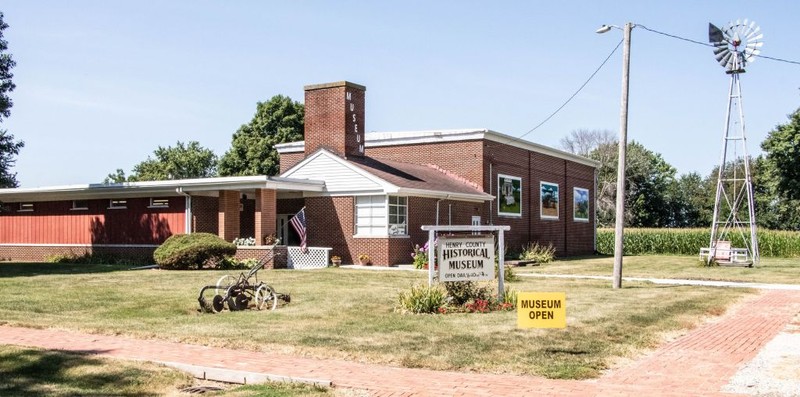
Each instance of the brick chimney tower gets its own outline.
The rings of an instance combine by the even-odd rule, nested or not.
[[[345,81],[338,82],[305,86],[305,130],[304,143],[306,156],[321,148],[327,149],[345,158],[364,157],[365,87],[360,85]]]

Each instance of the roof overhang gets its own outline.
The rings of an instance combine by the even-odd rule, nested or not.
[[[388,194],[395,194],[405,196],[422,197],[446,200],[464,201],[471,202],[484,202],[493,200],[494,196],[487,193],[472,194],[425,190],[408,188],[398,188],[395,192],[387,191]]]
[[[596,168],[600,167],[600,162],[578,155],[507,135],[487,129],[454,129],[449,130],[400,131],[396,132],[370,132],[365,135],[365,144],[366,148],[375,147],[420,144],[450,142],[478,140],[486,140],[524,149]],[[304,141],[300,141],[274,145],[279,154],[298,153],[304,151]]]
[[[0,189],[0,201],[11,202],[17,202],[28,201],[32,202],[130,197],[175,196],[183,194],[192,194],[215,193],[221,190],[238,190],[269,189],[284,191],[322,192],[325,187],[324,181],[318,181],[267,176],[257,176],[223,177],[160,181],[128,182],[109,184],[91,184],[28,188]]]

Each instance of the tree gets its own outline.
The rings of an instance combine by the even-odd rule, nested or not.
[[[12,81],[13,73],[12,75],[11,70],[16,64],[11,55],[6,53],[8,47],[7,42],[3,37],[3,32],[8,26],[4,21],[2,12],[0,12],[0,123],[5,118],[10,117],[10,109],[13,104],[8,94],[16,88]],[[19,184],[16,178],[16,173],[12,173],[11,169],[14,165],[16,161],[15,157],[24,146],[24,141],[15,141],[14,136],[5,130],[0,129],[0,188],[10,188],[17,187]]]
[[[625,202],[626,207],[625,218],[626,225],[637,227],[659,227],[672,226],[674,222],[670,192],[675,190],[674,186],[676,170],[663,159],[660,154],[650,151],[638,142],[633,141],[628,144],[627,153]],[[606,226],[614,223],[615,213],[617,161],[618,157],[617,142],[601,144],[589,153],[589,157],[600,162],[598,177],[597,215],[599,224]]]
[[[777,180],[776,189],[788,199],[800,199],[800,107],[795,112],[788,116],[790,120],[788,124],[778,125],[770,132],[761,146],[766,154],[766,159]]]
[[[127,178],[123,169],[118,169],[113,173],[109,173],[102,183],[106,184],[117,183],[122,183],[127,181]]]
[[[13,103],[8,95],[8,93],[14,90],[16,86],[12,81],[13,74],[11,73],[11,69],[16,66],[16,64],[11,55],[6,53],[8,49],[8,43],[3,37],[3,32],[8,26],[4,21],[2,12],[0,12],[0,122],[4,118],[8,118],[10,114],[10,109],[13,105]]]
[[[258,102],[256,112],[249,124],[244,124],[233,134],[231,147],[221,158],[219,164],[220,175],[226,176],[233,175],[276,175],[279,171],[279,158],[274,146],[280,143],[299,141],[303,139],[304,123],[304,105],[293,101],[288,97],[276,95],[266,102]]]
[[[190,141],[188,145],[178,141],[175,147],[159,147],[154,152],[155,159],[150,157],[133,167],[132,174],[126,178],[123,169],[117,169],[115,173],[109,174],[104,183],[117,183],[126,181],[145,181],[202,178],[216,176],[217,156],[209,149],[203,148],[197,141]]]
[[[571,153],[586,157],[595,149],[602,145],[606,145],[611,144],[616,145],[617,140],[612,132],[608,130],[594,130],[581,129],[571,131],[570,135],[561,139],[560,144],[562,149]]]
[[[800,212],[796,210],[800,207],[800,199],[793,199],[786,196],[778,187],[780,178],[774,164],[762,155],[752,162],[754,192],[757,224],[761,227],[778,230],[800,230]]]

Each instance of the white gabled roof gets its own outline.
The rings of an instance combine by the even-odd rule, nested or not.
[[[306,179],[316,179],[325,181],[325,192],[340,195],[367,194],[385,193],[391,186],[384,181],[359,168],[352,165],[342,158],[325,149],[321,149],[280,175],[285,178]]]
[[[158,181],[129,182],[108,184],[98,183],[94,184],[72,185],[30,188],[0,189],[0,201],[18,202],[23,201],[45,201],[125,197],[172,196],[184,193],[217,191],[222,190],[243,190],[260,188],[265,189],[274,189],[280,191],[305,191],[320,192],[324,190],[325,182],[305,179],[301,180],[295,179],[260,175],[255,176],[220,177]]]
[[[500,133],[487,129],[453,129],[448,130],[399,131],[395,132],[371,132],[365,134],[365,144],[366,148],[373,147],[433,143],[479,140],[483,139],[571,161],[596,168],[601,164],[594,160],[571,153]],[[275,145],[278,154],[304,152],[304,141],[299,141]]]

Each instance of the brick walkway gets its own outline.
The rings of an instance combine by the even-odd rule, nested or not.
[[[154,340],[144,341],[122,337],[87,334],[61,330],[24,328],[0,326],[0,343],[88,353],[117,358],[177,363],[262,373],[285,377],[330,380],[336,388],[365,390],[372,396],[496,396],[548,395],[569,396],[734,396],[719,392],[739,368],[756,355],[759,350],[787,325],[800,310],[800,293],[791,291],[763,291],[760,295],[735,309],[717,321],[706,324],[667,344],[638,360],[615,370],[598,379],[586,381],[564,381],[525,376],[478,374],[389,367],[337,360],[312,359],[286,355],[207,347]]]

